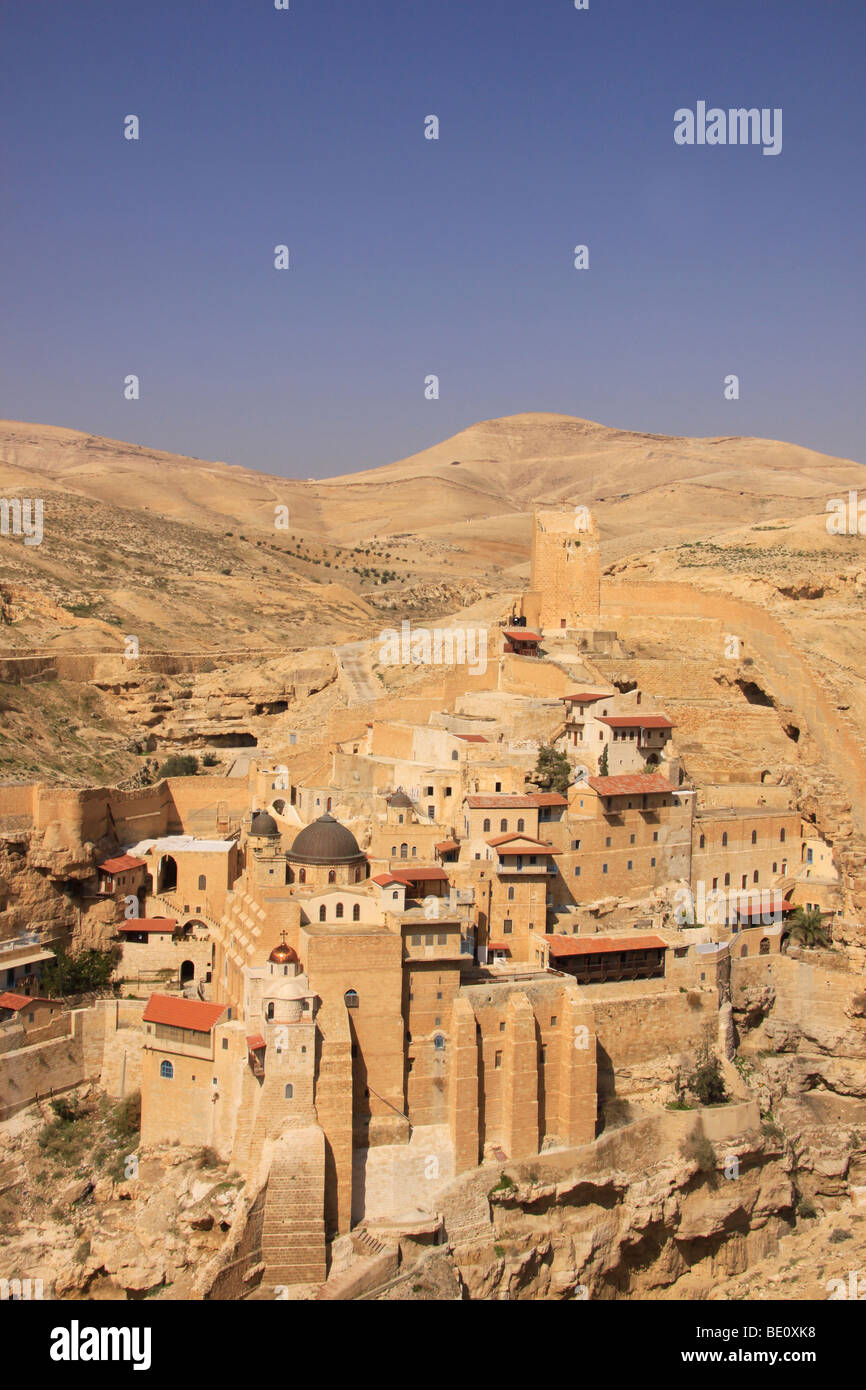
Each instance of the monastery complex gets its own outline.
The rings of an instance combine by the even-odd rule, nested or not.
[[[593,655],[620,651],[618,633],[602,628],[599,538],[594,519],[566,510],[535,513],[530,586],[489,633],[484,677],[453,669],[445,707],[413,711],[410,701],[346,708],[322,735],[320,769],[297,778],[279,758],[254,752],[227,777],[172,778],[136,791],[20,785],[1,790],[3,846],[27,865],[33,881],[26,904],[0,885],[0,1120],[87,1077],[117,1097],[142,1092],[141,1146],[198,1145],[211,1149],[247,1184],[246,1227],[225,1274],[225,1296],[242,1296],[253,1269],[264,1286],[307,1289],[325,1284],[334,1238],[437,1240],[440,1194],[486,1163],[495,1182],[505,1163],[592,1146],[624,1104],[662,1105],[671,1062],[709,1043],[728,1059],[734,1052],[732,1003],[741,984],[770,978],[788,952],[790,916],[797,907],[821,911],[829,931],[840,908],[840,876],[831,851],[778,782],[695,784],[662,692],[593,678]],[[40,974],[57,947],[118,945],[120,996],[68,1010],[40,993]],[[542,746],[567,758],[568,784],[544,785],[536,770]]]

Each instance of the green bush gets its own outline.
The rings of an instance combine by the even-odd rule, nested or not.
[[[190,755],[172,754],[160,767],[157,775],[159,779],[177,776],[192,776],[197,773],[199,764],[196,756]]]
[[[699,1055],[697,1067],[687,1079],[687,1086],[703,1105],[722,1104],[728,1100],[720,1063],[718,1056],[710,1051],[708,1044],[705,1044]]]
[[[43,972],[41,986],[50,997],[63,997],[107,989],[111,982],[111,977],[120,954],[117,947],[100,950],[92,948],[70,955],[61,947],[57,947],[53,959],[47,963]]]
[[[680,1147],[680,1153],[686,1160],[695,1162],[701,1172],[709,1173],[716,1170],[717,1162],[713,1146],[706,1136],[700,1133],[691,1133],[683,1142]]]

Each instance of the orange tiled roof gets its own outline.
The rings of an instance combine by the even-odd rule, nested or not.
[[[265,1039],[260,1035],[255,1035],[247,1036],[246,1041],[249,1049],[255,1051],[266,1047]]]
[[[394,883],[401,882],[390,873],[386,873],[379,875],[373,876],[372,881],[373,882],[380,886],[387,886]]]
[[[463,741],[475,743],[486,743],[490,740],[483,736],[478,734],[458,734],[455,736]]]
[[[452,840],[443,840],[445,841],[435,843],[434,849],[442,853],[450,852],[460,849],[459,842]]]
[[[176,918],[131,918],[126,920],[119,926],[119,932],[130,931],[150,933],[173,933],[176,927]]]
[[[671,792],[675,789],[668,780],[659,774],[623,774],[604,777],[589,777],[589,784],[599,795],[606,796],[653,793]]]
[[[581,692],[577,692],[560,697],[567,702],[575,701],[582,702],[593,702],[613,697],[616,692],[601,693]]]
[[[146,866],[146,861],[127,854],[103,861],[98,867],[100,872],[112,874]]]
[[[516,629],[506,629],[504,634],[507,639],[534,642],[540,642],[542,639],[542,634],[537,633],[521,628]]]
[[[619,938],[596,936],[585,937],[556,935],[548,938],[551,955],[558,957],[576,956],[635,950],[658,949],[668,949],[667,943],[657,935],[643,935]]]
[[[9,1009],[15,1011],[21,1010],[34,1002],[34,998],[29,996],[24,996],[10,992],[0,994],[0,1008]]]
[[[396,881],[407,884],[419,881],[434,880],[448,880],[448,875],[445,869],[439,866],[423,867],[416,867],[411,870],[396,869],[392,871],[391,876]]]
[[[495,848],[501,853],[518,854],[525,853],[530,854],[537,850],[547,854],[557,854],[561,853],[550,842],[543,842],[527,835],[519,833],[500,835],[486,840],[490,846]],[[515,840],[530,848],[522,849],[513,844]]]
[[[227,1006],[223,1004],[203,1002],[155,994],[150,998],[142,1016],[144,1021],[205,1033],[209,1033],[226,1011]]]

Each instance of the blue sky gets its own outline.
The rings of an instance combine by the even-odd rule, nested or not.
[[[296,0],[282,13],[268,0],[150,0],[145,4],[8,0],[3,13],[2,159],[0,417],[63,425],[169,450],[306,478],[377,465],[419,450],[482,418],[545,409],[655,433],[783,437],[840,456],[866,459],[864,192],[866,6],[859,1],[751,0],[592,0],[586,12],[563,0]],[[721,107],[783,108],[783,152],[770,158],[757,147],[677,147],[673,112],[701,101]],[[273,270],[273,246],[290,246],[291,269]],[[141,400],[123,400],[126,374],[140,375]],[[123,139],[123,118],[140,116],[141,140]],[[590,270],[574,270],[572,248],[589,245]],[[740,400],[724,400],[726,374],[740,376]],[[440,140],[424,140],[426,115],[440,117]],[[424,399],[424,378],[439,376],[440,399]]]

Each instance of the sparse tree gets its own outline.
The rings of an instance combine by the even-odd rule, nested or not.
[[[542,790],[554,790],[564,795],[571,779],[571,768],[566,755],[551,745],[544,744],[539,748],[536,766],[532,779]]]

